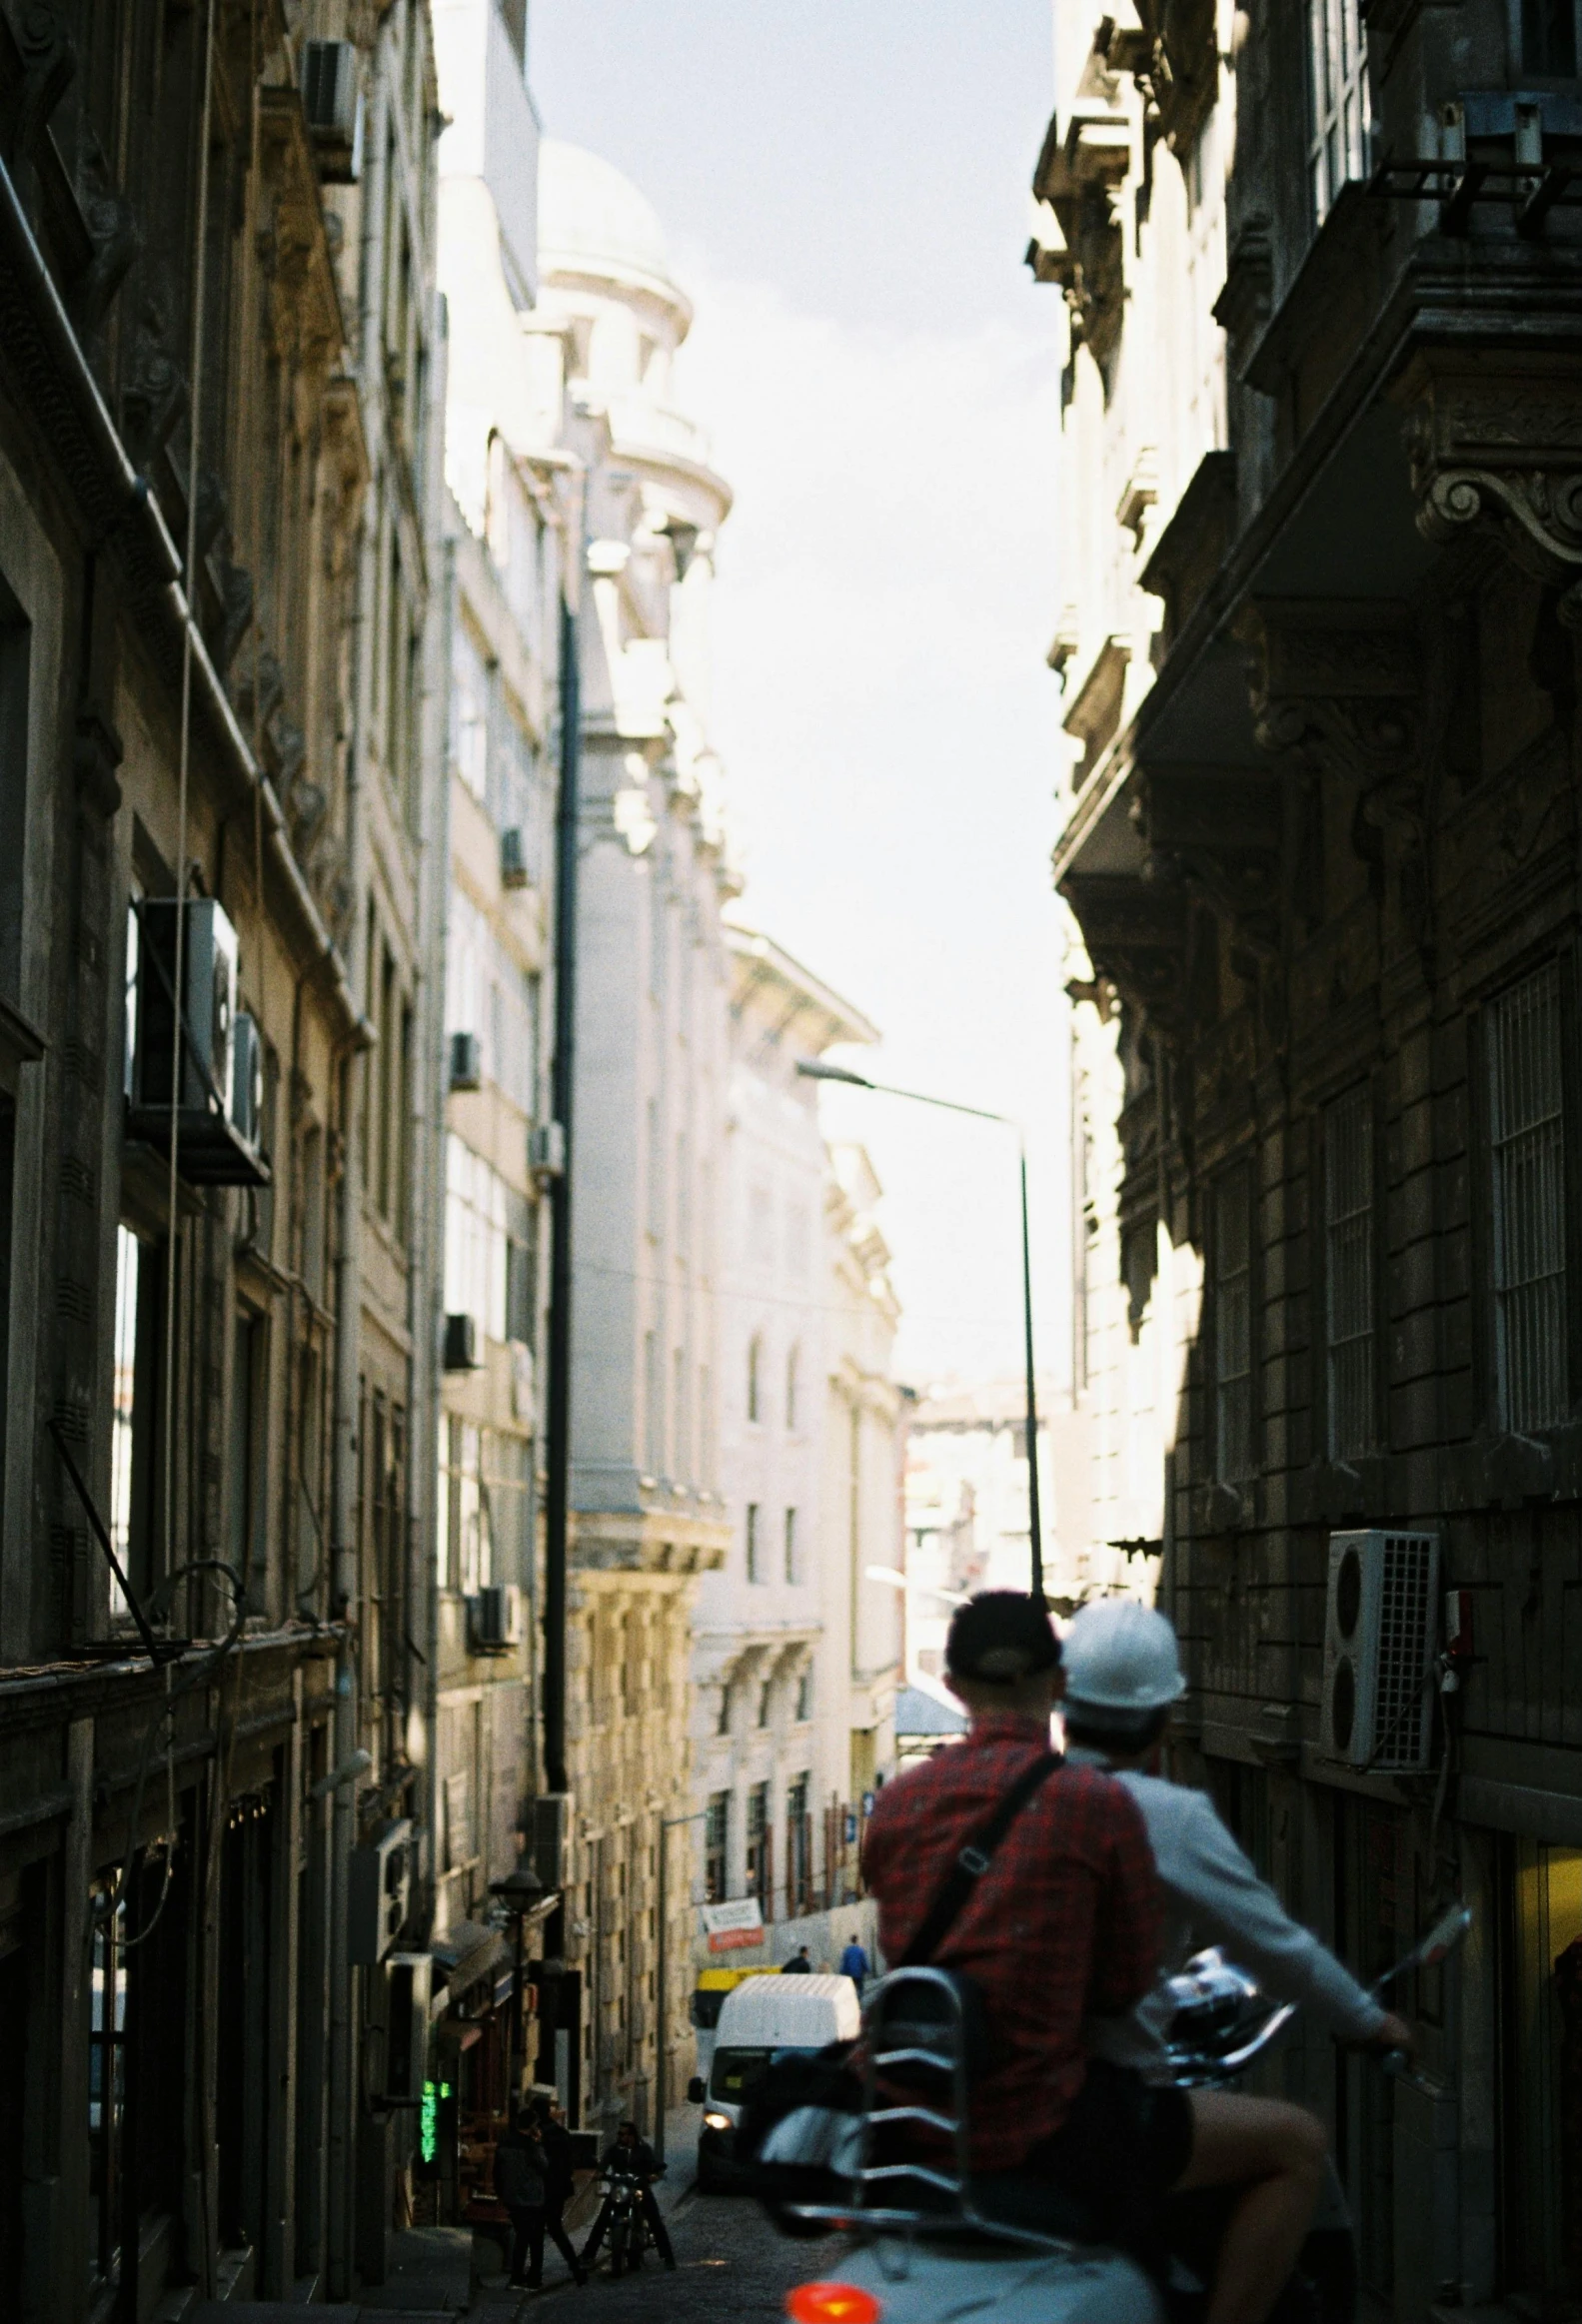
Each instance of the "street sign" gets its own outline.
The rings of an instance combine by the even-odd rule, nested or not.
[[[707,1904],[701,1907],[703,1923],[711,1952],[756,1946],[764,1941],[764,1922],[760,1899],[755,1896],[726,1902]]]

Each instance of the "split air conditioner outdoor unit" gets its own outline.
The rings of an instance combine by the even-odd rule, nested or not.
[[[533,1867],[546,1891],[563,1891],[570,1885],[572,1877],[571,1848],[573,1829],[573,1798],[570,1793],[552,1792],[538,1795],[531,1803],[530,1852]]]
[[[522,1591],[515,1585],[488,1585],[468,1601],[470,1643],[474,1654],[488,1655],[509,1653],[521,1643],[523,1632]]]
[[[305,117],[322,178],[331,183],[356,183],[361,171],[364,108],[355,44],[345,40],[311,39],[304,43],[301,84]]]
[[[253,1018],[236,1012],[238,947],[235,931],[219,902],[204,897],[179,904],[173,899],[145,899],[138,905],[136,1034],[127,1135],[169,1153],[173,1107],[180,1175],[191,1184],[268,1185],[272,1173],[258,1146],[262,1093],[261,1042]],[[177,1027],[177,953],[180,927],[180,1031]]]
[[[530,884],[523,833],[520,828],[512,827],[501,832],[501,881],[505,888],[521,888]]]
[[[1438,1535],[1374,1530],[1331,1534],[1328,1579],[1319,1752],[1328,1759],[1383,1772],[1418,1772],[1428,1766],[1432,1741],[1433,1679],[1439,1599],[1440,1549]]]
[[[456,1032],[451,1035],[450,1052],[450,1086],[453,1091],[470,1091],[479,1089],[482,1084],[481,1044],[477,1035],[469,1032]]]
[[[536,1125],[531,1133],[529,1158],[531,1170],[542,1187],[564,1175],[566,1163],[566,1143],[564,1125],[557,1120]]]
[[[388,1823],[372,1842],[352,1849],[348,1858],[347,1924],[349,1960],[369,1966],[385,1958],[408,1916],[411,1885],[414,1829],[409,1818]]]
[[[443,1357],[443,1369],[448,1372],[469,1371],[479,1369],[483,1360],[479,1347],[477,1320],[470,1312],[463,1311],[446,1315]]]

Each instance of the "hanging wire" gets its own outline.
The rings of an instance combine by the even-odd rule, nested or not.
[[[182,1018],[184,1005],[187,818],[191,740],[193,625],[197,617],[196,581],[199,460],[201,443],[206,311],[210,140],[213,94],[214,0],[209,0],[203,55],[203,87],[200,114],[188,477],[187,535],[184,580],[187,618],[184,625],[179,743],[174,984],[177,998],[172,1031],[168,1187],[168,1233],[165,1334],[164,1561],[168,1572],[175,1562],[175,1476],[179,1122],[182,1081]]]

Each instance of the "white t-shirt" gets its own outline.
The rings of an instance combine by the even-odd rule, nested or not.
[[[1276,1999],[1302,2003],[1343,2040],[1364,2039],[1375,2031],[1387,2015],[1318,1939],[1290,1917],[1220,1818],[1206,1794],[1156,1776],[1129,1770],[1116,1772],[1142,1812],[1164,1894],[1165,1918],[1159,1977],[1152,1991],[1125,2017],[1091,2020],[1087,2030],[1091,2052],[1156,2079],[1163,2075],[1171,2004],[1163,1981],[1204,1945],[1218,1943]],[[1074,1762],[1103,1767],[1103,1754],[1074,1745],[1065,1754]]]

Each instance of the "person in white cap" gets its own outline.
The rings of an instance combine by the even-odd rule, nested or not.
[[[1163,1778],[1157,1770],[1173,1706],[1185,1690],[1174,1629],[1166,1617],[1130,1599],[1091,1601],[1073,1619],[1062,1644],[1066,1760],[1112,1773],[1142,1811],[1163,1894],[1165,1925],[1157,1983],[1128,2013],[1088,2023],[1091,2051],[1158,2081],[1168,2074],[1165,2033],[1171,2006],[1164,1982],[1204,1943],[1219,1942],[1277,1998],[1303,2003],[1343,2044],[1382,2051],[1414,2049],[1412,2028],[1374,2001],[1316,1936],[1293,1920],[1226,1827],[1206,1794]],[[1302,2208],[1296,2184],[1323,2152],[1321,2127],[1299,2107],[1222,2092],[1193,2092],[1195,2177],[1246,2186],[1222,2251],[1215,2312],[1234,2311],[1250,2291],[1246,2313],[1260,2313],[1254,2284],[1281,2284],[1302,2238]],[[1242,2278],[1233,2290],[1222,2280],[1228,2272]]]

